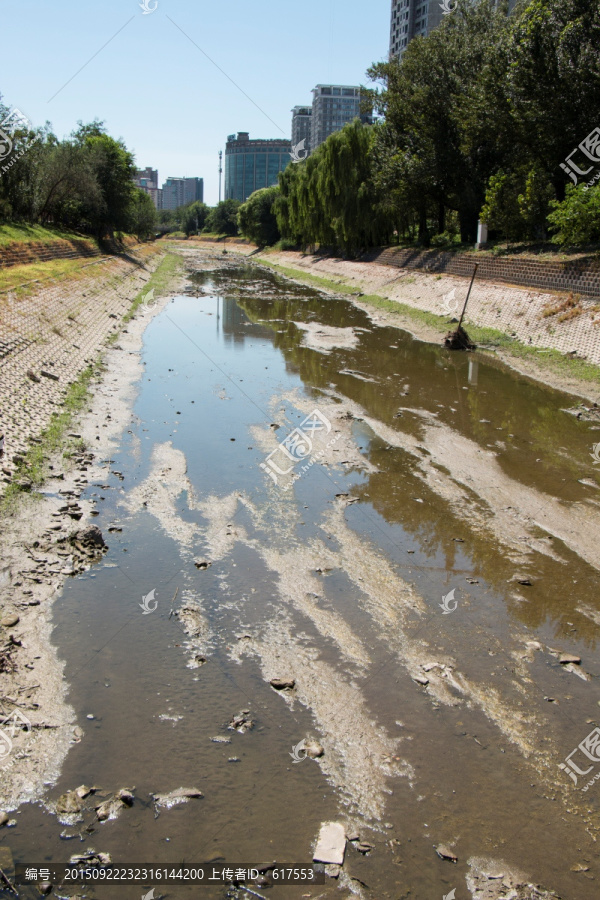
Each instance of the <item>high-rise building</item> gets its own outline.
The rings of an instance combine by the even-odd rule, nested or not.
[[[390,57],[396,56],[401,58],[410,40],[419,35],[425,36],[444,19],[444,13],[439,0],[392,0],[391,9],[390,36],[390,44],[389,51]],[[448,0],[448,7],[454,7],[457,0]]]
[[[203,178],[195,177],[184,177],[184,205],[197,201],[203,202]]]
[[[390,57],[397,57],[401,59],[408,44],[412,38],[420,35],[426,36],[456,9],[457,3],[463,0],[444,0],[446,12],[439,0],[392,0],[391,5],[390,37],[389,52]],[[512,12],[518,0],[509,0],[509,11]],[[500,1],[495,0],[496,4]]]
[[[162,209],[176,209],[198,200],[203,201],[203,179],[196,177],[170,177],[163,183],[162,192]]]
[[[250,139],[248,132],[239,132],[228,136],[225,151],[225,199],[236,199],[243,202],[256,190],[277,184],[279,171],[283,170],[290,161],[291,141],[284,139]]]
[[[292,147],[296,147],[304,140],[303,147],[305,151],[304,157],[309,155],[310,151],[312,108],[309,106],[295,106],[292,110],[292,116],[291,141]]]
[[[370,115],[361,113],[360,105],[361,101],[360,87],[356,86],[342,85],[328,85],[318,84],[313,90],[310,148],[312,152],[326,140],[329,135],[342,129],[344,125],[358,117],[364,123],[370,124],[372,120]]]
[[[137,170],[134,180],[136,186],[145,191],[151,198],[156,208],[161,210],[162,206],[162,191],[158,186],[158,171],[149,167],[142,170]]]

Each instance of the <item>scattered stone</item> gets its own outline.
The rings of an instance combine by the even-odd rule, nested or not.
[[[9,817],[5,812],[1,812],[0,815],[0,827],[4,827],[9,821]]]
[[[576,873],[589,871],[589,866],[587,866],[581,863],[578,863],[572,866],[571,865],[570,871]]]
[[[43,376],[54,381],[60,381],[59,376],[46,370],[42,369],[40,373]]]
[[[204,796],[201,791],[195,788],[180,788],[171,792],[163,794],[156,794],[152,795],[156,805],[168,808],[180,803],[184,803],[191,799],[200,799]]]
[[[435,849],[437,854],[441,859],[450,861],[453,863],[457,863],[458,857],[449,849],[444,845],[438,845]]]
[[[48,895],[52,892],[53,884],[49,882],[42,882],[38,884],[38,889],[42,895]]]
[[[569,664],[581,664],[581,658],[575,655],[567,653],[562,653],[559,658],[559,663],[564,665]]]
[[[358,831],[354,830],[351,830],[346,833],[346,839],[351,842],[359,841],[360,840],[360,836]]]
[[[81,811],[81,806],[79,798],[76,791],[71,790],[66,792],[60,796],[56,804],[56,809],[57,813],[65,815],[78,815]]]
[[[132,791],[124,788],[118,791],[117,796],[125,805],[130,807],[133,806],[134,800],[134,795]]]
[[[83,800],[87,798],[93,791],[94,789],[89,787],[85,785],[81,785],[81,786],[77,788],[75,792],[80,799]]]
[[[278,678],[270,679],[270,685],[278,691],[288,689],[293,689],[295,685],[295,679],[291,678],[285,679]]]
[[[112,799],[105,801],[96,808],[96,813],[98,821],[115,820],[122,811],[127,805],[119,798],[112,798]]]
[[[339,877],[341,870],[341,866],[334,864],[329,864],[324,867],[325,874],[330,877],[336,879]]]
[[[98,555],[107,551],[108,549],[99,527],[95,525],[90,525],[80,531],[75,533],[71,539],[72,544],[87,553],[89,550],[93,556]]]
[[[366,854],[375,848],[371,843],[362,841],[356,844],[356,848],[360,853]]]
[[[533,582],[529,576],[521,574],[514,574],[508,581],[508,583],[517,583],[524,586],[532,586]]]
[[[35,383],[39,383],[41,380],[38,375],[34,373],[32,369],[27,369],[26,373],[28,378]]]
[[[205,570],[209,568],[212,564],[212,562],[204,560],[198,560],[194,562],[195,567],[200,570]]]
[[[429,679],[424,676],[417,675],[413,677],[413,680],[417,683],[423,686],[427,686],[429,683]]]
[[[304,743],[304,748],[306,756],[315,759],[321,757],[324,753],[324,749],[318,741],[314,740],[306,740]]]
[[[215,743],[226,744],[231,744],[231,740],[228,738],[221,736],[215,736],[210,739],[211,741]]]
[[[328,822],[321,825],[318,841],[313,856],[313,861],[328,864],[342,866],[344,858],[346,839],[344,827],[340,823]]]
[[[228,726],[232,730],[236,730],[240,733],[244,733],[252,729],[254,725],[254,721],[250,717],[250,710],[243,710],[236,716],[234,716]]]
[[[4,627],[12,627],[18,624],[21,618],[15,613],[9,613],[0,620],[0,624]]]
[[[91,867],[106,866],[111,864],[112,859],[109,853],[96,853],[92,848],[88,848],[87,852],[83,854],[78,854],[72,855],[69,861],[70,865],[76,865],[85,864]]]

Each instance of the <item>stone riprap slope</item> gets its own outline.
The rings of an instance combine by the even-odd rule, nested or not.
[[[58,412],[69,386],[96,357],[110,335],[120,330],[123,317],[159,262],[163,251],[153,244],[136,248],[135,257],[105,257],[93,263],[83,263],[77,278],[42,281],[21,297],[18,291],[0,291],[0,433],[4,433],[4,451],[1,461],[0,493],[6,488],[20,458],[48,425],[54,412]]]
[[[567,295],[513,286],[484,279],[477,276],[470,298],[465,321],[496,329],[512,336],[523,343],[574,355],[600,366],[600,303],[590,298],[575,297],[571,302]],[[339,278],[365,294],[374,293],[411,306],[416,309],[441,315],[459,314],[466,296],[469,283],[469,278],[446,274],[441,275],[367,261],[351,261],[330,257],[305,256],[296,252],[273,252],[265,258],[281,265],[301,269],[324,278]]]
[[[93,241],[84,239],[58,239],[49,242],[11,243],[0,247],[0,269],[18,265],[62,259],[92,258],[101,256],[101,252]]]

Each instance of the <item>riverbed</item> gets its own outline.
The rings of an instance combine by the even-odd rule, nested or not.
[[[340,822],[348,835],[343,867],[319,887],[272,887],[263,892],[284,897],[441,898],[521,896],[517,883],[541,884],[565,900],[597,897],[598,783],[582,790],[600,768],[595,739],[577,749],[598,726],[600,514],[598,488],[598,422],[571,414],[576,401],[473,353],[452,353],[371,318],[349,301],[292,283],[240,258],[207,261],[200,251],[188,252],[188,287],[146,313],[143,347],[106,372],[117,393],[99,391],[95,416],[81,430],[95,456],[81,500],[92,508],[109,550],[91,569],[69,578],[53,605],[51,641],[64,665],[66,698],[80,732],[44,793],[15,812],[16,825],[0,833],[18,862],[62,862],[90,847],[120,863],[310,863],[322,822]],[[225,887],[166,887],[155,892],[162,897],[226,897]],[[101,823],[94,808],[126,787],[135,799]],[[56,803],[82,784],[95,788],[69,816]],[[162,805],[155,797],[182,788],[203,794]],[[86,897],[112,898],[114,887],[85,887]],[[118,888],[124,900],[142,895],[138,886]],[[314,759],[303,748],[312,740],[323,752]]]

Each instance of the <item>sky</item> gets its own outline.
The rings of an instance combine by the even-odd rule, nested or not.
[[[317,83],[368,84],[366,72],[371,63],[387,58],[391,0],[170,0],[0,0],[0,93],[7,106],[20,108],[37,127],[49,120],[57,137],[66,137],[80,121],[103,120],[110,135],[123,139],[136,158],[137,166],[158,168],[160,185],[169,176],[203,176],[205,201],[212,205],[218,200],[218,151],[225,148],[226,135],[247,130],[252,138],[290,138],[292,106],[311,103],[311,90]],[[143,2],[151,9],[155,11],[144,14]]]

